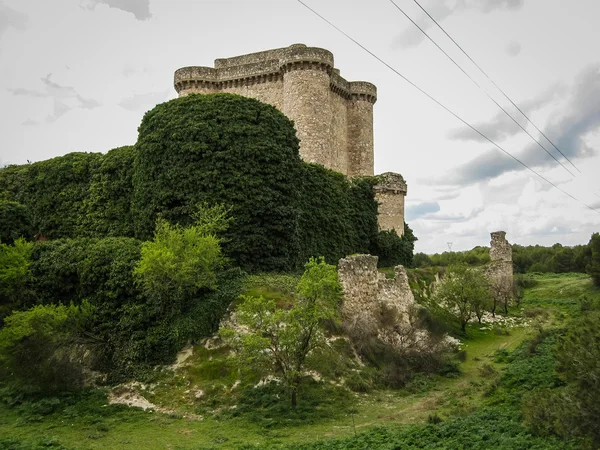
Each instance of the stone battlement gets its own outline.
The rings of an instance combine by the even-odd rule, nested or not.
[[[364,81],[347,81],[335,67],[333,54],[325,49],[298,44],[286,47],[215,60],[214,67],[194,66],[179,68],[174,75],[174,87],[180,96],[196,93],[231,93],[253,98],[272,105],[294,121],[300,143],[300,155],[305,161],[319,164],[350,177],[359,176],[372,176],[374,171],[373,106],[377,99],[377,87],[371,83]],[[406,183],[400,174],[386,173],[380,176],[380,182],[375,188],[376,199],[379,203],[379,229],[390,230],[395,229],[400,236],[404,230],[404,198],[407,192]]]
[[[209,93],[228,92],[255,98],[276,107],[294,121],[300,141],[300,153],[305,161],[317,163],[350,176],[374,175],[373,126],[373,105],[377,99],[377,89],[373,84],[363,81],[347,81],[334,66],[334,55],[326,49],[296,44],[288,47],[214,60],[214,67],[194,66],[179,68],[174,75],[174,87],[180,96],[196,93]]]

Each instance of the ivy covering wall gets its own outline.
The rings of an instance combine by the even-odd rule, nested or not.
[[[0,236],[33,238],[34,234],[49,239],[89,237],[134,237],[140,240],[151,239],[158,216],[176,224],[189,225],[198,203],[221,204],[229,208],[232,219],[223,244],[225,254],[246,271],[275,271],[300,269],[310,256],[324,256],[331,264],[347,254],[368,252],[377,238],[377,207],[372,188],[376,178],[369,177],[350,180],[341,174],[301,160],[293,122],[275,108],[255,100],[231,94],[198,95],[194,94],[158,105],[143,117],[136,145],[117,148],[105,153],[72,153],[45,161],[0,169],[0,199],[9,202],[0,225]],[[21,231],[11,232],[8,224],[22,222]]]

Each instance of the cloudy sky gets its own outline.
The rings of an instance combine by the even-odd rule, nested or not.
[[[599,0],[421,0],[427,10],[574,164],[570,164],[545,139],[540,142],[562,165],[555,161],[408,21],[389,0],[303,0],[510,153],[574,197],[576,201],[536,176],[449,114],[295,0],[0,0],[0,164],[42,160],[74,151],[105,152],[114,147],[134,143],[143,113],[159,103],[176,97],[171,76],[177,68],[190,65],[212,65],[214,59],[300,43],[330,49],[345,79],[370,81],[378,86],[378,101],[375,107],[375,172],[401,172],[409,186],[405,217],[418,236],[417,251],[431,252],[444,251],[450,241],[455,251],[489,243],[489,232],[503,229],[511,242],[546,245],[587,243],[592,232],[600,231],[600,214],[587,208],[584,204],[600,210],[600,117],[600,4]],[[515,109],[444,35],[411,0],[394,0],[507,111],[516,114]],[[537,139],[541,135],[517,113],[515,120]]]

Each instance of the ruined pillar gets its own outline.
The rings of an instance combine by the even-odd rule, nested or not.
[[[334,166],[332,159],[331,138],[332,111],[330,99],[330,74],[333,69],[333,55],[327,50],[316,48],[309,48],[302,44],[291,46],[284,50],[281,66],[283,73],[283,113],[294,121],[300,143],[300,150],[302,159],[308,162],[321,164],[326,167]]]
[[[490,262],[486,268],[486,275],[492,287],[492,293],[496,300],[496,305],[506,307],[510,304],[513,297],[513,277],[512,248],[510,244],[505,238],[506,232],[503,231],[491,232]]]
[[[374,187],[375,198],[378,203],[378,222],[380,230],[395,230],[398,236],[402,236],[404,232],[404,200],[407,193],[407,186],[405,181],[400,174],[389,172],[378,175],[379,181]]]
[[[350,99],[348,102],[347,115],[348,119],[348,176],[372,176],[374,173],[374,149],[373,126],[373,106],[377,98],[377,92],[376,88],[373,84],[366,82],[359,81],[349,83],[350,93]]]

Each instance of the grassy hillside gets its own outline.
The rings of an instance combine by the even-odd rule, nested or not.
[[[321,372],[328,375],[308,382],[302,390],[298,410],[289,409],[287,397],[276,383],[240,385],[238,369],[228,363],[226,349],[209,349],[201,345],[194,348],[191,357],[177,371],[163,370],[150,383],[135,387],[148,401],[160,406],[161,412],[146,411],[121,405],[107,405],[106,391],[98,390],[75,396],[55,398],[13,406],[19,400],[4,391],[0,410],[0,448],[15,449],[50,448],[85,449],[148,449],[309,448],[332,449],[361,448],[523,448],[581,448],[578,443],[533,436],[521,421],[521,402],[523,395],[537,387],[553,388],[561,383],[554,370],[553,349],[557,331],[568,317],[580,314],[580,297],[600,298],[588,277],[580,274],[534,275],[533,286],[527,289],[520,309],[514,309],[510,318],[491,324],[471,324],[462,346],[466,354],[458,376],[416,377],[403,389],[364,388],[369,392],[356,392],[336,383],[336,374],[347,379],[358,368],[352,358],[344,355],[343,343],[337,342],[340,357],[323,363]],[[292,277],[253,278],[248,286],[249,293],[270,296],[283,306],[286,301],[286,289],[296,281]]]

